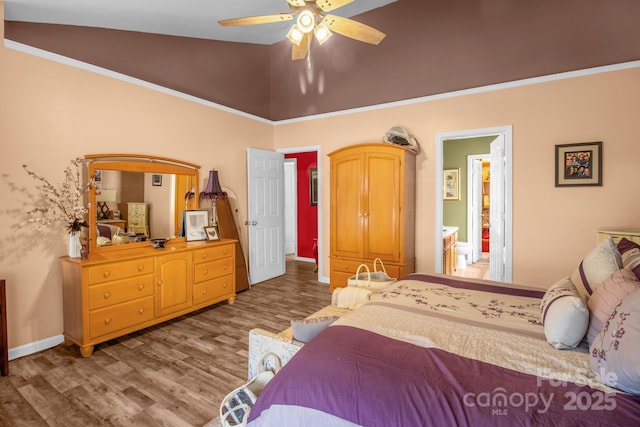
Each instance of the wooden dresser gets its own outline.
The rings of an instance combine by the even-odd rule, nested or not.
[[[224,239],[216,242],[169,242],[164,249],[138,248],[93,255],[87,260],[74,259],[67,257],[62,258],[64,311],[64,334],[66,342],[73,342],[79,346],[83,357],[92,355],[95,345],[225,300],[232,304],[235,300],[235,240]]]
[[[378,142],[354,145],[340,149],[329,154],[331,166],[330,173],[330,291],[346,285],[348,277],[354,275],[359,264],[365,263],[372,269],[374,258],[381,258],[390,277],[400,278],[415,271],[415,179],[416,153],[400,146]]]

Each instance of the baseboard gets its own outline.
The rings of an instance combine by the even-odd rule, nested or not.
[[[39,352],[56,346],[64,342],[64,335],[57,335],[49,338],[14,348],[9,349],[8,354],[10,360],[16,359],[25,356]]]

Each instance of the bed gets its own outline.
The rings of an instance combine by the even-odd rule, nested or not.
[[[547,290],[488,281],[457,278],[436,274],[412,274],[372,297],[369,302],[337,320],[300,349],[263,390],[250,414],[248,425],[254,427],[279,426],[335,427],[352,426],[439,426],[564,425],[632,426],[640,424],[640,399],[637,391],[628,392],[628,382],[622,388],[610,378],[599,376],[595,361],[605,350],[593,351],[598,341],[610,349],[615,343],[602,343],[610,334],[591,334],[592,349],[586,339],[588,325],[593,326],[594,311],[585,308],[588,300],[596,301],[597,282],[623,271],[630,284],[620,303],[640,292],[640,282],[633,282],[616,245],[610,240],[597,246],[569,276]],[[618,345],[637,360],[638,329],[627,323],[627,335],[635,341],[618,340]],[[632,367],[626,366],[618,381],[633,380],[638,374],[637,361]],[[620,281],[612,281],[608,289],[620,285]],[[640,246],[635,246],[636,255],[640,260]],[[621,333],[611,323],[613,335]]]

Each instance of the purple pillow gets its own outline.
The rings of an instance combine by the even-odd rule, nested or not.
[[[622,238],[617,245],[618,250],[621,254],[622,258],[623,267],[627,268],[634,272],[635,276],[640,279],[640,245],[625,238]]]
[[[97,227],[99,232],[99,236],[107,237],[107,238],[111,239],[112,237],[111,233],[111,229],[109,226],[103,225],[98,224]]]
[[[590,346],[590,364],[593,371],[603,384],[637,395],[640,394],[640,357],[638,357],[638,342],[640,342],[640,290],[637,290],[627,296],[618,304],[598,335]]]

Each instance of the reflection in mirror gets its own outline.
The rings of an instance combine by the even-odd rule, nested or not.
[[[176,237],[174,196],[175,192],[176,176],[171,174],[158,174],[134,172],[112,171],[104,170],[101,174],[101,188],[96,189],[96,210],[99,236],[109,238],[111,242],[101,238],[98,245],[127,243],[131,241],[141,241],[152,238],[171,238]]]
[[[89,228],[90,238],[90,252],[110,251],[138,246],[149,246],[149,240],[153,238],[173,239],[179,237],[182,227],[182,212],[186,209],[197,209],[197,200],[186,198],[186,194],[193,191],[197,192],[198,172],[199,166],[171,159],[133,155],[90,155],[84,157],[95,160],[89,164],[88,173],[93,179],[94,187],[90,194]]]

